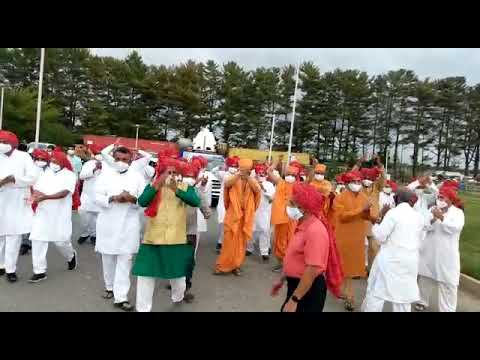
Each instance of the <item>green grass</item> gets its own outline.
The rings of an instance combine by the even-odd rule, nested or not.
[[[480,279],[480,193],[465,193],[460,195],[465,204],[465,226],[462,232],[460,242],[461,268],[462,272],[477,279]]]

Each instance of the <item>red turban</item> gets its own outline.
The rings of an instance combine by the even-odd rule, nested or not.
[[[453,180],[447,180],[445,181],[444,181],[441,187],[442,188],[452,188],[454,190],[458,190],[459,186],[459,183],[457,181]]]
[[[439,194],[443,197],[449,199],[455,207],[463,209],[463,205],[461,200],[458,196],[456,190],[451,186],[444,187],[442,186],[439,191]]]
[[[391,180],[387,180],[386,183],[386,185],[392,188],[393,192],[397,192],[398,188],[398,184]]]
[[[47,151],[39,149],[35,149],[32,153],[32,157],[36,159],[40,159],[42,160],[49,161],[50,159],[50,155]]]
[[[73,169],[72,165],[65,154],[65,153],[58,151],[54,151],[51,156],[51,160],[56,160],[57,163],[63,168],[65,168],[71,171],[73,171]]]
[[[185,164],[181,166],[181,173],[183,177],[188,177],[196,179],[198,176],[200,168],[194,164],[192,163],[190,164],[186,163],[182,163]]]
[[[345,182],[344,175],[346,175],[342,173],[342,174],[337,175],[335,178],[336,183],[339,184],[344,184]]]
[[[201,156],[193,156],[191,160],[192,163],[196,163],[199,165],[196,165],[197,167],[202,168],[206,168],[208,164],[208,160],[205,157]]]
[[[360,171],[363,178],[366,179],[373,181],[375,181],[378,177],[379,176],[381,171],[376,167],[372,167],[374,168],[361,168]]]
[[[254,168],[256,175],[266,175],[267,167],[265,165],[261,164],[256,164]]]
[[[2,140],[6,142],[12,146],[13,148],[17,148],[19,143],[17,136],[13,133],[8,131],[0,130],[0,140]]]
[[[233,156],[235,157],[231,157],[227,158],[226,162],[226,166],[229,167],[234,167],[238,168],[239,165],[239,161],[241,159],[237,156]]]
[[[361,181],[362,179],[362,175],[360,171],[351,171],[344,174],[343,177],[345,183],[349,183],[355,181]]]
[[[294,184],[293,189],[292,197],[293,201],[313,215],[318,216],[319,212],[323,209],[323,205],[325,200],[324,196],[312,186],[308,184],[298,182]]]

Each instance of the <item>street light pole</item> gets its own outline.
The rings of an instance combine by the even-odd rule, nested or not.
[[[294,97],[293,102],[292,113],[292,117],[290,131],[290,136],[288,150],[287,165],[287,167],[290,162],[291,156],[291,151],[293,136],[294,123],[295,119],[296,109],[297,93],[299,77],[300,64],[297,65],[295,84]]]
[[[276,122],[275,115],[274,113],[272,116],[271,137],[270,138],[269,154],[268,159],[269,164],[270,163],[272,158],[273,138],[274,138],[275,120]]]
[[[134,125],[136,126],[136,134],[135,149],[138,150],[138,143],[139,133],[139,129],[140,125],[138,124]]]
[[[0,130],[2,129],[3,119],[3,115],[4,97],[4,87],[2,87],[1,90],[0,110]]]
[[[35,143],[35,147],[38,147],[39,139],[40,128],[41,108],[43,82],[44,64],[45,48],[41,48],[40,66],[39,81],[38,91],[37,106],[36,122]]]

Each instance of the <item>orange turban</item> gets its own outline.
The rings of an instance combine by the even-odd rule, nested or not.
[[[241,159],[240,161],[239,159],[238,165],[240,170],[252,170],[253,166],[253,161],[250,159]]]

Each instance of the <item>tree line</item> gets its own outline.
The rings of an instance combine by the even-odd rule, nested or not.
[[[271,115],[276,115],[274,150],[285,150],[288,146],[292,101],[295,83],[295,67],[291,65],[248,70],[233,61],[220,65],[211,60],[204,63],[191,61],[173,66],[146,65],[139,54],[133,50],[125,59],[96,56],[86,48],[48,48],[46,52],[43,94],[41,140],[61,144],[74,143],[83,133],[134,137],[136,123],[141,126],[141,137],[160,140],[174,140],[179,137],[193,137],[204,125],[214,131],[221,141],[233,146],[258,148],[267,145],[270,137]],[[405,145],[414,150],[410,160],[413,175],[430,164],[441,170],[462,169],[478,176],[480,159],[480,85],[469,86],[464,76],[435,79],[421,79],[411,70],[401,69],[373,76],[357,70],[337,70],[324,72],[312,62],[304,62],[300,68],[300,81],[292,151],[309,152],[322,161],[343,163],[364,154],[375,153],[385,156],[387,151],[393,154],[390,159],[392,174],[398,175]],[[4,111],[4,127],[15,131],[24,139],[33,140],[39,67],[39,49],[25,48],[0,48],[0,84],[7,84]]]

